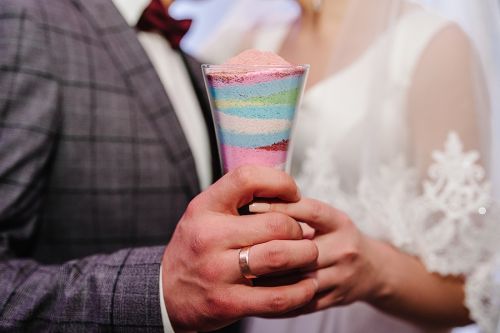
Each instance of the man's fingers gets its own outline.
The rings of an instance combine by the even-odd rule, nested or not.
[[[301,268],[315,264],[318,254],[317,246],[311,240],[299,240],[297,241],[272,241],[265,243],[252,246],[249,255],[249,264],[251,272],[255,275],[260,276],[274,273],[287,271]]]
[[[314,242],[309,240],[275,240],[255,245],[251,247],[248,253],[248,265],[252,274],[259,276],[289,271],[297,271],[302,268],[308,266],[314,266],[318,256],[318,251]],[[225,281],[229,282],[240,281],[243,277],[239,264],[240,249],[236,249],[231,251],[226,251],[223,256],[219,256],[217,266],[212,265],[207,267],[207,271],[204,275],[215,276],[221,276]]]
[[[248,316],[263,316],[270,317],[277,316],[301,307],[309,303],[313,298],[317,290],[317,282],[313,279],[305,279],[293,284],[284,286],[272,287],[257,287],[241,286],[236,294],[238,299],[235,304],[244,304],[247,306],[243,310],[244,314]]]
[[[328,267],[333,266],[337,263],[339,259],[338,248],[341,248],[345,240],[341,239],[342,235],[336,233],[332,233],[334,234],[329,234],[317,236],[314,240],[317,246],[319,253],[317,265],[314,269],[323,269]]]
[[[228,217],[224,217],[226,222],[224,228],[221,232],[227,236],[220,241],[226,242],[227,248],[238,249],[244,247],[267,242],[273,240],[298,240],[303,239],[302,229],[298,223],[292,218],[286,215],[279,213],[274,212],[266,214],[251,215],[236,217],[230,221]]]
[[[223,177],[209,188],[203,196],[206,205],[212,209],[218,211],[229,211],[234,212],[239,208],[251,202],[254,197],[265,198],[275,198],[280,199],[286,202],[297,202],[300,198],[300,193],[292,177],[281,171],[272,168],[256,166],[245,166],[234,170]]]
[[[337,293],[334,289],[329,291],[317,293],[313,299],[307,304],[305,306],[286,313],[278,317],[280,318],[291,318],[296,317],[301,315],[313,313],[336,306],[344,305],[344,298]]]
[[[252,280],[253,286],[269,287],[273,287],[293,284],[298,282],[307,278],[315,278],[307,274],[302,274],[298,271],[291,271],[284,274],[276,275],[268,275],[257,278]]]

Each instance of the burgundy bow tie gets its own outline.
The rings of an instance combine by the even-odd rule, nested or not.
[[[141,16],[137,24],[137,29],[141,31],[156,31],[166,38],[169,42],[172,48],[179,49],[181,40],[188,31],[193,20],[177,20],[171,17],[168,13],[168,7],[165,7],[161,0],[152,0]]]

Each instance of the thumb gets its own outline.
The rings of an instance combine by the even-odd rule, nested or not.
[[[251,202],[255,197],[262,198],[275,198],[288,202],[297,202],[300,198],[300,192],[293,178],[284,172],[272,168],[256,166],[243,166],[232,171],[223,177],[209,188],[206,203],[210,206],[212,210],[221,211],[229,211],[234,212],[239,208]]]

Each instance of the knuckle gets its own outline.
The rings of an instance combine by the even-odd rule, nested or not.
[[[290,302],[286,295],[282,293],[275,293],[271,295],[269,302],[269,307],[272,312],[277,313],[285,312],[290,306]]]
[[[204,253],[207,247],[207,243],[204,237],[203,237],[198,233],[194,233],[189,239],[189,247],[194,254],[198,256]]]
[[[268,231],[271,235],[275,235],[276,236],[285,234],[287,226],[286,225],[286,218],[284,215],[277,213],[270,213],[266,216],[267,218],[265,224]]]
[[[308,287],[304,289],[304,299],[307,301],[311,300],[316,294],[316,287],[313,283],[312,280],[311,282],[308,286]]]
[[[279,213],[269,213],[267,216],[266,226],[270,234],[277,238],[290,238],[292,239],[301,238],[302,232],[299,225],[293,220],[289,217],[283,214]]]
[[[207,293],[206,302],[207,308],[209,312],[209,316],[212,318],[218,318],[219,320],[224,319],[229,319],[235,317],[235,308],[231,301],[229,297],[225,297],[226,295],[222,293],[217,290],[213,290]]]
[[[354,225],[351,220],[349,216],[345,213],[340,211],[338,211],[338,220],[339,224],[346,226],[353,227],[354,227]]]
[[[311,214],[310,218],[311,218],[312,222],[320,222],[325,217],[327,213],[327,209],[326,205],[316,200],[310,200],[309,202]]]
[[[182,223],[179,223],[177,227],[183,236],[183,240],[195,255],[199,256],[208,254],[215,244],[219,243],[219,234],[213,231],[213,228],[209,227],[211,219],[208,215],[202,221],[197,214],[193,212],[189,205],[182,219]]]
[[[232,177],[235,183],[238,187],[247,188],[251,183],[254,178],[254,170],[252,167],[248,166],[243,166],[236,169],[232,172]]]
[[[276,177],[277,181],[281,184],[292,189],[296,189],[296,184],[292,177],[286,173],[285,172],[281,172],[276,175]]]
[[[191,226],[191,231],[188,240],[190,247],[194,254],[198,256],[206,256],[214,250],[215,245],[219,243],[220,240],[216,233],[206,228],[202,229]]]
[[[345,262],[352,263],[356,262],[359,258],[360,256],[360,252],[358,248],[356,246],[352,245],[350,246],[349,246],[344,250],[343,259]]]
[[[312,261],[316,261],[318,259],[319,255],[319,250],[315,242],[311,241],[308,240],[306,244],[309,244],[307,245],[308,249],[308,259],[309,257]]]
[[[190,220],[194,218],[198,209],[199,205],[197,197],[193,198],[186,208],[184,212],[183,218],[186,219]]]
[[[281,246],[279,246],[277,242],[271,242],[270,247],[266,254],[265,258],[267,267],[273,271],[287,268],[289,265],[289,259],[286,253]]]

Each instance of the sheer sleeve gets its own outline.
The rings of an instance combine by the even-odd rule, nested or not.
[[[430,271],[445,275],[460,275],[466,278],[466,304],[472,316],[485,331],[493,331],[495,316],[492,301],[488,296],[492,283],[487,271],[491,264],[496,242],[495,238],[498,233],[498,207],[491,195],[489,160],[490,142],[488,130],[489,109],[487,92],[481,80],[482,76],[472,47],[464,33],[456,25],[449,25],[434,38],[420,59],[414,74],[408,97],[408,121],[410,125],[410,154],[409,159],[413,161],[420,179],[420,194],[412,206],[413,210],[412,229],[414,236],[413,249]]]

